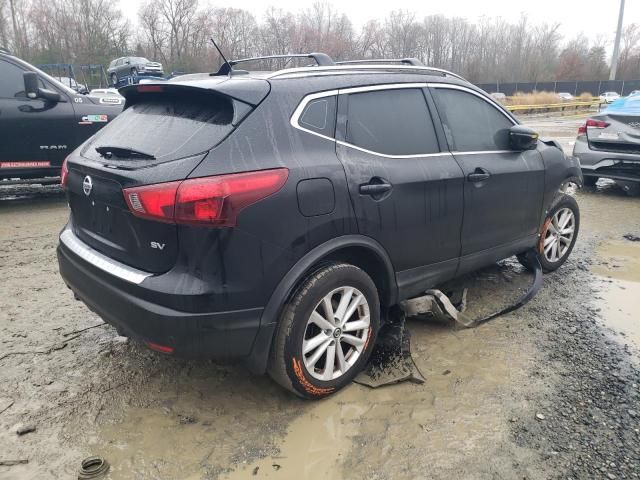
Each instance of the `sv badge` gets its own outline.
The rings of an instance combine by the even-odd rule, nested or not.
[[[151,242],[150,243],[150,247],[154,249],[157,249],[162,250],[165,248],[166,244],[153,241]]]

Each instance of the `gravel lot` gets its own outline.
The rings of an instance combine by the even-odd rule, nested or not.
[[[253,376],[240,366],[188,361],[161,356],[128,342],[76,300],[58,276],[55,255],[56,238],[69,213],[58,188],[3,188],[0,198],[0,479],[76,478],[81,459],[90,455],[102,455],[111,463],[110,479],[343,478],[353,479],[638,478],[640,474],[640,321],[640,243],[624,239],[625,233],[640,235],[640,200],[626,197],[605,181],[597,189],[578,192],[582,215],[582,232],[573,255],[561,270],[546,277],[540,294],[524,308],[475,329],[465,330],[423,318],[409,319],[414,360],[427,381],[421,385],[406,383],[374,390],[355,384],[321,403],[295,399],[265,377]],[[490,311],[516,297],[531,279],[516,262],[506,261],[464,280],[469,289],[469,308],[474,312]],[[568,150],[581,118],[534,117],[526,120],[544,136],[557,137]],[[35,427],[35,431],[20,436],[15,432],[22,427]],[[23,464],[2,467],[2,461],[29,460]]]

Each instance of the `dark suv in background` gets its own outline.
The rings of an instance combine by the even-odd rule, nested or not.
[[[374,64],[337,64],[324,54],[310,54],[318,66],[257,73],[235,70],[225,63],[218,74],[195,80],[125,86],[126,109],[117,119],[75,151],[65,165],[64,183],[72,215],[61,234],[58,254],[61,276],[78,297],[119,331],[164,354],[244,359],[255,372],[268,372],[279,384],[305,398],[323,397],[345,386],[364,367],[389,307],[437,285],[510,256],[535,249],[545,271],[555,270],[568,258],[579,232],[579,211],[574,199],[558,192],[565,181],[581,182],[580,167],[552,141],[541,141],[485,93],[458,76],[408,60]]]
[[[107,73],[113,85],[117,85],[119,80],[128,76],[163,76],[163,67],[161,63],[151,61],[143,57],[121,57],[110,62]]]

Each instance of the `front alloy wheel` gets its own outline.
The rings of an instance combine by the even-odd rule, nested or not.
[[[576,228],[575,217],[572,211],[568,208],[563,208],[555,212],[550,221],[546,230],[543,246],[544,255],[548,262],[552,263],[556,263],[563,259],[568,253],[572,244]]]
[[[539,240],[535,250],[535,254],[544,272],[548,273],[557,270],[567,259],[571,253],[578,236],[580,223],[580,212],[576,200],[573,196],[561,193],[549,210],[540,232]],[[521,264],[531,271],[535,268],[525,253],[524,253],[517,256]]]

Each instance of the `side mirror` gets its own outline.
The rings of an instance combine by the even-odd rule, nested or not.
[[[522,125],[515,125],[509,129],[509,142],[512,149],[518,151],[531,150],[536,148],[539,135],[531,129]]]
[[[33,72],[24,72],[23,75],[25,91],[26,96],[31,99],[34,99],[38,97],[39,89],[39,79],[37,73]]]
[[[130,65],[130,60],[126,60],[125,63],[125,64]]]
[[[36,72],[23,72],[23,78],[26,97],[32,99],[40,98],[47,101],[54,102],[58,102],[62,99],[59,93],[39,87],[39,78]]]

